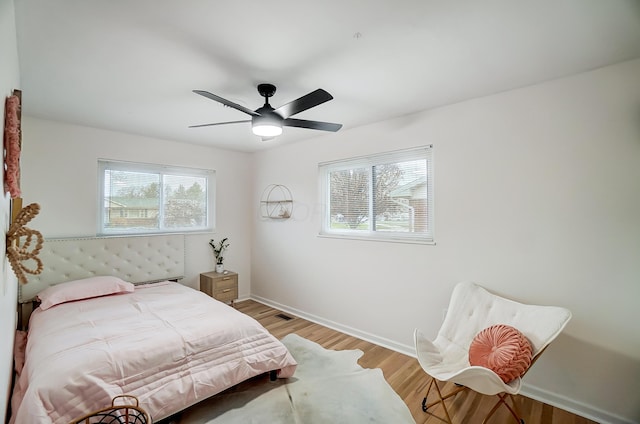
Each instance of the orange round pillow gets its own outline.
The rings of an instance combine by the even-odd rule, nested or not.
[[[530,366],[532,359],[532,348],[530,343],[526,337],[518,330],[513,327],[501,324],[492,326],[485,329],[478,333],[474,338],[469,349],[469,363],[473,366],[481,366],[492,370],[506,383],[507,383],[518,377],[522,376]]]

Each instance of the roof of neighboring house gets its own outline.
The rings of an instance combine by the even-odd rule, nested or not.
[[[141,198],[119,197],[112,197],[105,199],[105,202],[110,204],[111,207],[133,208],[142,209],[159,209],[158,199],[150,198]]]
[[[395,189],[389,194],[390,197],[403,198],[412,198],[416,190],[426,184],[426,177],[423,176],[418,178]]]

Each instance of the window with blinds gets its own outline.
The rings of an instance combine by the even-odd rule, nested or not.
[[[98,159],[99,177],[99,235],[213,231],[213,222],[215,179],[215,171],[207,170],[105,160]]]
[[[324,209],[321,235],[362,238],[423,243],[433,243],[433,178],[432,145],[408,150],[398,151],[319,164],[320,188]]]

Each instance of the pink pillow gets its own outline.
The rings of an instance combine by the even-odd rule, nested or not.
[[[134,292],[134,285],[119,278],[111,276],[98,276],[84,279],[71,281],[54,285],[44,290],[37,295],[41,302],[40,309],[44,310],[61,303],[113,294],[130,292]]]
[[[474,337],[469,349],[469,363],[473,366],[481,366],[492,370],[506,383],[507,383],[523,375],[530,366],[532,359],[532,348],[530,343],[526,337],[518,330],[513,327],[506,325],[494,325],[483,330]]]

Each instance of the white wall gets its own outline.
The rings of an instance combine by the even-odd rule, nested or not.
[[[26,194],[24,204],[39,203],[41,207],[40,215],[32,221],[33,228],[39,229],[46,238],[81,236],[95,236],[97,229],[97,159],[101,158],[209,169],[216,170],[216,232],[186,236],[186,274],[183,284],[196,288],[199,284],[199,274],[213,269],[215,265],[213,254],[208,242],[212,238],[229,237],[231,245],[225,257],[225,268],[239,272],[239,296],[248,298],[250,283],[250,230],[248,225],[252,212],[250,200],[251,177],[246,166],[252,157],[245,153],[240,153],[72,125],[29,117],[25,117],[23,125],[23,142],[22,181]]]
[[[0,422],[5,422],[7,406],[10,394],[10,389],[13,372],[13,347],[16,323],[17,281],[6,259],[6,256],[3,251],[0,260]],[[14,7],[14,0],[0,0],[0,97],[1,103],[0,128],[4,129],[4,113],[5,97],[12,95],[12,90],[20,88],[19,67],[17,48]],[[10,205],[9,194],[0,196],[0,227],[4,238],[8,229],[9,221]],[[4,182],[4,167],[1,167],[0,175]]]
[[[254,238],[251,268],[253,295],[285,309],[408,352],[412,352],[412,330],[419,326],[432,336],[436,335],[454,283],[463,280],[478,281],[492,291],[522,302],[566,306],[574,313],[566,332],[545,353],[528,374],[524,393],[604,422],[639,422],[640,364],[640,146],[640,59],[595,71],[340,132],[256,154]],[[434,143],[436,246],[323,238],[317,236],[320,224],[317,171],[318,162],[410,147]],[[263,188],[272,183],[288,185],[295,199],[293,217],[285,222],[260,219],[256,210]]]

